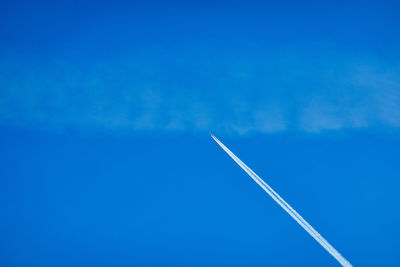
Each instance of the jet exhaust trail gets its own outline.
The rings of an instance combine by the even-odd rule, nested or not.
[[[261,187],[292,217],[305,230],[324,248],[343,266],[352,266],[350,262],[347,260],[314,229],[308,222],[304,220],[302,216],[300,215],[284,200],[267,184],[255,173],[245,164],[237,157],[223,144],[213,135],[211,133],[211,136],[228,155]]]

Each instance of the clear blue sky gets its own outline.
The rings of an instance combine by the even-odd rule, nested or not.
[[[259,188],[209,137],[211,131],[282,196],[341,253],[356,266],[399,266],[400,215],[398,211],[400,182],[400,5],[394,1],[311,1],[298,3],[289,1],[221,1],[217,2],[147,1],[128,3],[120,1],[1,1],[0,10],[0,266],[337,266],[336,261]]]

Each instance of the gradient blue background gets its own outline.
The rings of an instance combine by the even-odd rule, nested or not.
[[[382,1],[356,2],[321,1],[225,2],[147,1],[130,3],[118,1],[1,1],[0,6],[0,266],[338,266],[337,262],[298,225],[213,142],[207,131],[212,131],[226,145],[263,178],[355,266],[399,266],[400,215],[398,211],[400,182],[399,149],[400,145],[400,6],[395,2]]]

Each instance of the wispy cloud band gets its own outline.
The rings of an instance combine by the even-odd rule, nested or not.
[[[351,60],[340,57],[319,55],[322,59],[304,64],[312,55],[280,51],[275,54],[259,52],[256,58],[251,52],[243,55],[210,55],[207,59],[191,55],[189,50],[173,60],[167,56],[157,58],[133,55],[128,59],[82,62],[78,60],[52,59],[46,62],[3,56],[0,62],[0,123],[4,125],[20,125],[26,127],[39,127],[63,129],[71,127],[82,130],[102,129],[106,130],[159,131],[183,131],[198,132],[210,130],[233,134],[270,133],[288,130],[314,132],[351,128],[362,128],[383,125],[400,128],[400,66],[395,64],[382,64],[373,60]]]

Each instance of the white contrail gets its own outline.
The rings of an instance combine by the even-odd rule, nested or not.
[[[224,145],[213,135],[211,134],[212,137],[245,172],[259,185],[297,222],[322,246],[343,266],[352,266],[350,262],[345,259],[335,248],[331,245],[307,222],[284,200],[267,184],[255,173],[245,164],[237,157]]]

